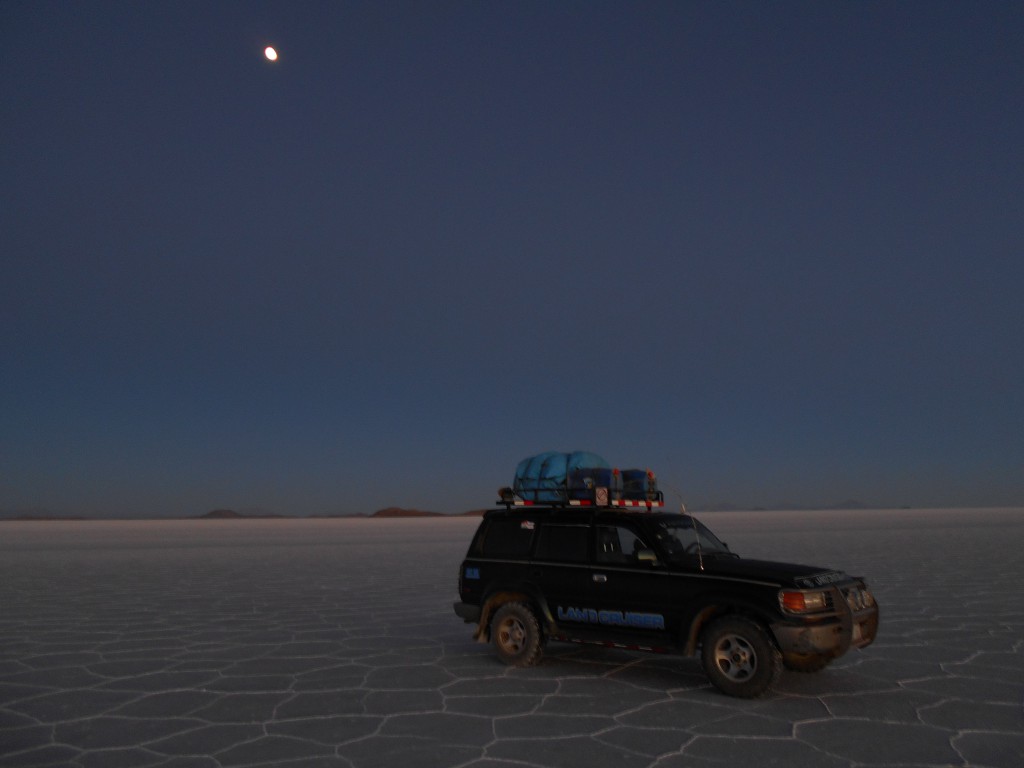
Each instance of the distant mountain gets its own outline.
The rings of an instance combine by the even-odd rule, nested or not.
[[[225,509],[219,509],[217,510],[213,510],[200,516],[200,519],[241,519],[243,516],[239,513],[233,510]]]
[[[283,515],[270,513],[262,513],[256,514],[239,512],[234,510],[226,509],[218,509],[199,516],[199,519],[280,519],[287,517]]]
[[[409,509],[394,507],[389,507],[375,512],[371,517],[378,518],[398,518],[421,517],[438,517],[445,516],[440,512],[425,511],[414,509]]]

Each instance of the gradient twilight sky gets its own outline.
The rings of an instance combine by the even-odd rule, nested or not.
[[[94,515],[192,515],[223,506],[299,514],[370,512],[392,504],[454,513],[490,505],[522,457],[545,450],[592,450],[619,466],[651,467],[690,504],[814,505],[854,498],[871,505],[963,506],[1024,505],[1024,4],[1017,2],[63,2],[8,0],[0,5],[0,508]],[[279,62],[264,59],[265,45],[277,46]]]

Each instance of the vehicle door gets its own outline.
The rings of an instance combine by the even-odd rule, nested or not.
[[[575,615],[576,610],[587,605],[590,595],[590,543],[591,527],[586,519],[570,520],[539,521],[531,566],[530,580],[537,585],[545,598],[551,619],[561,627],[565,617]]]
[[[591,596],[603,631],[611,635],[620,636],[623,642],[649,647],[667,647],[672,645],[678,622],[677,604],[674,598],[673,573],[655,559],[654,551],[640,528],[624,520],[596,520],[594,528],[594,563],[591,572]]]

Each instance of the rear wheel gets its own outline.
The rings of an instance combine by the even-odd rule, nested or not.
[[[492,622],[491,635],[498,657],[507,664],[514,666],[532,666],[540,660],[543,652],[543,638],[539,623],[533,611],[523,603],[510,602],[497,609]]]
[[[714,621],[703,632],[701,638],[703,666],[712,684],[725,694],[742,698],[755,698],[768,692],[777,680],[782,671],[782,657],[763,627],[753,620],[740,616],[725,616]]]
[[[783,655],[783,664],[787,670],[803,673],[814,673],[822,670],[832,661],[831,657],[813,654],[787,653]]]

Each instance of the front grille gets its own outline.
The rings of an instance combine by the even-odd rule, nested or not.
[[[847,603],[851,610],[856,611],[861,611],[868,607],[867,597],[864,590],[858,587],[851,587],[843,591]]]

